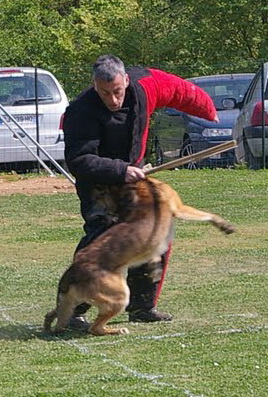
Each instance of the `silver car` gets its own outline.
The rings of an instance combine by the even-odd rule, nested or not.
[[[11,169],[18,168],[22,170],[29,163],[36,161],[32,153],[24,146],[23,141],[31,149],[40,156],[43,161],[49,160],[46,155],[38,150],[36,146],[18,126],[14,123],[9,115],[13,116],[20,126],[44,148],[50,155],[54,159],[59,162],[64,161],[64,150],[63,133],[61,125],[61,118],[68,104],[68,99],[62,87],[53,74],[43,69],[28,67],[0,67],[0,102],[7,114],[0,108],[0,168]],[[20,138],[15,134],[18,133]]]
[[[250,84],[240,108],[240,113],[233,128],[232,134],[238,145],[235,152],[237,162],[241,164],[245,163],[250,169],[258,169],[262,168],[264,160],[267,167],[268,153],[268,61],[258,71]]]

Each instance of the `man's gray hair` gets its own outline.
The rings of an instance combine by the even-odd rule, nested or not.
[[[96,61],[93,66],[93,80],[98,80],[96,79],[102,80],[108,82],[112,81],[119,74],[120,74],[124,77],[126,75],[125,68],[124,64],[121,59],[115,56],[111,55],[101,55]]]

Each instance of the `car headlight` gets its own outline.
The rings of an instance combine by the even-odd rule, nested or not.
[[[207,128],[202,131],[202,135],[205,137],[212,137],[227,136],[231,136],[232,134],[232,129],[224,128]]]

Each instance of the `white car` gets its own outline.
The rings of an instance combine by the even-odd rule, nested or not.
[[[266,167],[268,160],[268,61],[260,69],[256,74],[249,86],[242,103],[240,107],[240,112],[232,131],[233,138],[237,141],[238,146],[235,150],[236,159],[238,163],[245,163],[250,169],[259,169],[263,167],[265,161]]]
[[[0,67],[0,103],[6,112],[15,118],[22,128],[46,150],[53,159],[59,162],[64,162],[64,148],[63,133],[61,123],[62,116],[68,104],[68,99],[63,89],[55,76],[48,71],[39,68],[27,67]],[[11,119],[0,107],[0,169],[17,169],[22,170],[29,167],[29,164],[36,161],[32,153],[21,143],[24,142],[44,161],[48,160],[47,156],[38,150],[36,146],[27,136]],[[14,133],[14,131],[18,133],[21,140]],[[12,129],[8,129],[8,124]]]

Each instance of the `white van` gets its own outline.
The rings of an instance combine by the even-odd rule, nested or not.
[[[12,115],[23,128],[30,135],[51,155],[53,159],[60,162],[64,162],[64,150],[63,133],[61,124],[62,116],[68,104],[68,99],[62,87],[55,77],[49,72],[40,68],[26,67],[0,67],[0,102],[6,112]],[[0,169],[11,169],[17,168],[22,170],[28,163],[36,161],[33,155],[7,126],[2,118],[16,131],[27,145],[45,161],[49,159],[40,151],[38,152],[35,144],[31,142],[27,136],[12,121],[0,108]]]

